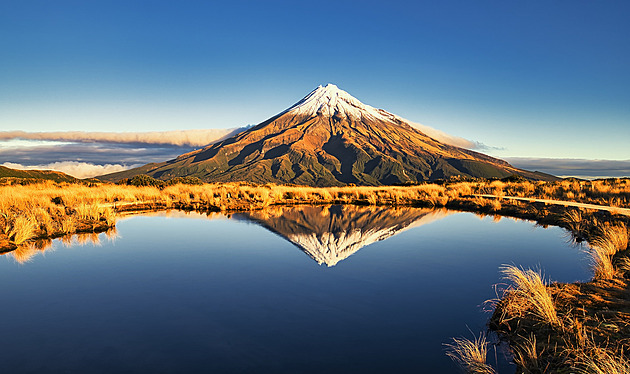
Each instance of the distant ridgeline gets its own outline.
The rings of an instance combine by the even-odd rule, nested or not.
[[[81,182],[81,180],[61,172],[45,170],[17,170],[2,166],[0,166],[0,182],[7,183],[13,182],[18,183],[26,183],[35,182],[39,180],[50,180],[56,182],[63,182],[74,183]]]
[[[330,83],[324,87],[320,86],[290,108],[256,126],[227,139],[165,162],[148,164],[137,168],[97,177],[102,180],[114,182],[144,174],[163,181],[179,177],[195,177],[204,182],[226,182],[243,181],[257,183],[297,184],[310,186],[375,185],[410,184],[429,181],[444,180],[455,177],[470,178],[503,178],[515,175],[531,180],[559,180],[551,175],[519,169],[502,160],[466,149],[443,143],[412,127],[410,122],[389,112],[366,105]]]

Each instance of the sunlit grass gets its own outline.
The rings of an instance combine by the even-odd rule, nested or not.
[[[628,230],[624,223],[620,223],[616,225],[605,225],[598,228],[599,232],[592,242],[593,245],[600,246],[605,246],[609,249],[609,254],[613,255],[617,252],[627,249],[628,245]]]
[[[495,374],[496,370],[490,365],[486,363],[488,351],[488,343],[484,334],[480,334],[480,336],[471,340],[464,338],[453,338],[453,343],[445,345],[447,349],[446,354],[467,373],[474,374]]]
[[[620,251],[626,250],[628,246],[628,231],[626,226],[622,223],[615,225],[600,225],[597,229],[598,233],[590,242],[590,249],[586,252],[589,254],[592,268],[594,272],[594,279],[613,279],[617,272],[613,263],[613,257]],[[623,268],[628,262],[627,258],[623,258],[618,261],[621,267],[620,271],[625,271]]]
[[[630,373],[630,362],[622,355],[615,355],[602,348],[597,348],[588,351],[586,354],[582,354],[578,366],[575,370],[575,373],[586,374],[626,374]]]
[[[17,245],[21,244],[35,235],[37,227],[37,223],[33,217],[24,215],[22,215],[14,218],[10,225],[10,228],[8,232],[8,236],[11,241]]]
[[[595,279],[612,279],[615,275],[616,271],[612,263],[612,256],[607,248],[598,246],[593,246],[587,252],[590,256],[591,267],[593,270]]]
[[[532,333],[519,344],[513,348],[514,360],[515,363],[529,372],[546,372],[546,368],[542,367],[539,361],[539,356],[541,352],[538,347],[536,336]]]
[[[572,232],[576,237],[582,238],[587,227],[587,223],[583,216],[582,211],[578,209],[571,209],[566,211],[560,219],[561,222],[565,224],[566,228]]]
[[[509,304],[506,309],[519,310],[523,313],[530,312],[541,320],[553,326],[560,326],[561,322],[557,314],[555,304],[549,292],[540,272],[529,269],[527,270],[510,265],[501,266],[501,272],[504,278],[512,283],[505,292],[511,296],[508,300]]]
[[[77,218],[87,220],[100,220],[101,208],[98,204],[94,203],[87,204],[85,203],[80,203],[75,209]]]

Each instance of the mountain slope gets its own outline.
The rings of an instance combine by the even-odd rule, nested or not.
[[[518,169],[501,160],[476,152],[442,143],[413,128],[409,122],[393,114],[364,104],[330,83],[324,87],[320,86],[292,107],[252,128],[233,137],[166,162],[148,165],[140,168],[100,177],[105,180],[116,180],[144,173],[160,179],[188,176],[194,176],[206,181],[247,181],[261,183],[291,183],[315,186],[333,186],[349,184],[372,185],[406,183],[441,179],[459,175],[469,177],[499,178],[517,174],[529,179],[546,179],[545,175]]]
[[[61,172],[56,171],[44,170],[21,170],[13,169],[2,166],[0,166],[0,180],[5,179],[9,179],[13,178],[18,179],[50,180],[57,182],[64,182],[75,183],[80,181],[76,178]]]

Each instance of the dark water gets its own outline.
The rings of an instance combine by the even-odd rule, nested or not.
[[[443,345],[453,337],[468,337],[483,330],[489,315],[481,310],[482,301],[495,297],[494,285],[500,282],[499,266],[507,263],[540,268],[553,280],[568,282],[590,278],[587,263],[580,249],[568,245],[562,229],[538,227],[531,223],[504,218],[497,222],[473,214],[406,209],[397,210],[335,207],[325,208],[298,208],[209,218],[199,215],[178,213],[133,217],[119,221],[115,241],[100,233],[98,243],[54,241],[50,248],[0,257],[1,306],[0,357],[1,373],[387,373],[459,372],[445,355]],[[500,372],[513,372],[514,368],[502,362]]]

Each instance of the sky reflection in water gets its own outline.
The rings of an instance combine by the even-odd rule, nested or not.
[[[468,336],[483,330],[489,315],[480,311],[482,301],[496,296],[492,285],[499,283],[499,266],[506,263],[541,268],[553,280],[573,282],[590,278],[584,253],[566,243],[563,229],[543,229],[528,222],[458,213],[412,209],[330,207],[280,209],[213,217],[177,212],[132,217],[119,222],[117,234],[109,241],[104,234],[97,235],[101,243],[64,244],[56,239],[45,252],[33,248],[29,261],[19,265],[10,254],[0,258],[1,299],[5,308],[0,326],[2,367],[9,372],[87,372],[101,373],[246,372],[305,373],[458,372],[444,353],[442,344],[457,336]],[[323,247],[314,254],[318,242]]]

